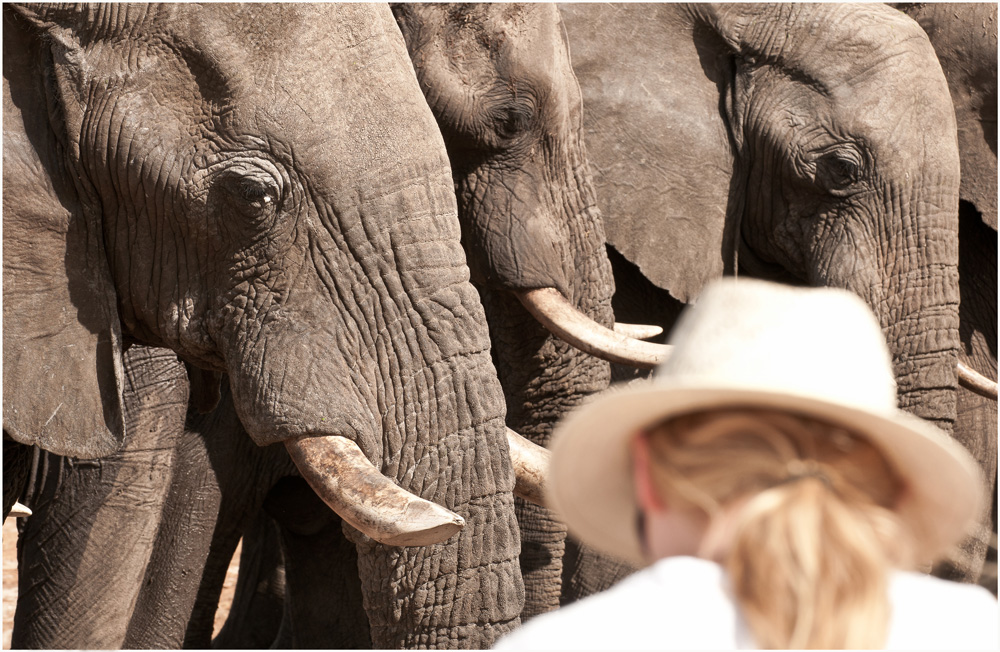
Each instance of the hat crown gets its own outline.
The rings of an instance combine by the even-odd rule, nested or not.
[[[692,385],[769,391],[813,398],[884,414],[894,413],[898,405],[890,355],[881,328],[872,312],[860,298],[846,291],[832,288],[798,288],[748,279],[722,279],[709,284],[695,304],[686,310],[670,337],[675,350],[657,371],[656,382],[673,385]]]

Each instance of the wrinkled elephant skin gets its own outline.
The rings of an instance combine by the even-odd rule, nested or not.
[[[225,373],[245,441],[262,446],[302,438],[346,437],[393,486],[457,514],[466,526],[441,544],[409,548],[387,547],[347,524],[342,530],[355,546],[373,644],[386,647],[487,646],[518,623],[522,592],[502,389],[493,366],[482,304],[468,276],[446,150],[388,6],[368,4],[118,5],[4,5],[4,433],[19,443],[73,458],[149,454],[133,432],[144,417],[130,423],[127,393],[123,351],[132,342],[167,348],[198,369]],[[125,618],[142,596],[118,609],[119,622],[96,629],[68,624],[89,605],[73,601],[71,587],[49,585],[28,608],[51,618],[19,618],[14,643],[46,647],[120,647],[133,627]],[[24,569],[79,579],[93,556],[64,557],[74,572],[59,570],[59,553],[38,551],[24,543]],[[154,554],[148,527],[127,554],[129,583],[141,576],[141,555]],[[139,499],[126,472],[107,489],[125,503]],[[104,554],[132,539],[105,529]],[[120,504],[105,500],[93,517],[103,523]],[[162,633],[174,645],[183,622]],[[149,504],[169,503],[162,490]],[[503,586],[504,592],[479,591],[480,586]]]
[[[920,4],[897,6],[916,20],[927,33],[941,63],[955,106],[961,164],[959,250],[961,362],[991,379],[997,379],[997,26],[997,5],[992,3]],[[986,478],[996,478],[997,423],[997,403],[960,387],[954,435],[983,460]],[[994,485],[992,529],[986,528],[986,516],[978,538],[980,545],[996,532],[996,489]],[[940,569],[941,574],[961,578],[968,574],[962,566]],[[997,593],[995,562],[993,575],[981,577],[981,583]]]
[[[682,305],[695,299],[706,281],[724,274],[748,275],[795,284],[842,287],[860,294],[879,316],[893,355],[901,406],[951,432],[955,429],[959,336],[959,154],[955,112],[940,64],[923,29],[904,15],[881,5],[777,4],[563,5],[562,9],[586,106],[585,129],[618,285],[614,309],[619,320],[657,323],[668,330]],[[956,561],[965,579],[978,575],[984,543],[978,534]],[[622,56],[621,44],[639,38],[645,46]],[[991,463],[978,444],[970,447],[988,471]]]
[[[445,139],[454,177],[464,244],[486,311],[495,359],[508,406],[507,425],[539,445],[547,445],[553,425],[584,398],[607,387],[610,380],[609,364],[570,345],[539,324],[517,297],[523,291],[546,287],[559,292],[571,306],[606,330],[615,324],[610,302],[614,287],[606,252],[603,222],[594,194],[583,134],[583,105],[559,13],[552,4],[395,4],[394,12],[404,35],[420,82]],[[564,600],[563,578],[575,572],[575,542],[567,542],[565,527],[546,509],[518,500],[518,519],[522,534],[521,566],[525,582],[525,618],[554,609]]]

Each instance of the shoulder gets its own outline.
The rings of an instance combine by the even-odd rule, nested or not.
[[[519,629],[500,640],[494,649],[504,650],[527,649],[660,649],[731,648],[736,645],[737,618],[735,608],[725,592],[721,568],[714,564],[689,558],[671,558],[635,573],[610,589],[531,620]]]
[[[979,586],[954,582],[912,572],[898,572],[893,574],[890,586],[890,596],[893,612],[887,647],[899,649],[997,649],[999,644],[1000,612],[997,601],[990,592]]]

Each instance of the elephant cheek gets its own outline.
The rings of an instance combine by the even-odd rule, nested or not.
[[[461,183],[459,189],[459,212],[463,219],[463,247],[470,253],[469,262],[474,280],[495,288],[507,290],[555,287],[565,295],[571,296],[563,266],[568,246],[560,239],[552,213],[535,195],[538,191],[529,186],[521,188],[520,172],[510,178],[498,178],[503,172],[479,170]],[[482,194],[477,193],[480,188],[486,188]]]
[[[372,455],[381,455],[381,434],[371,406],[377,404],[372,389],[378,386],[374,378],[367,378],[357,368],[370,367],[365,356],[350,362],[342,350],[346,343],[332,331],[316,329],[307,338],[296,333],[300,329],[264,327],[259,339],[227,356],[227,362],[233,359],[237,363],[228,365],[234,404],[241,421],[255,444],[263,446],[303,436],[342,435],[354,440]]]

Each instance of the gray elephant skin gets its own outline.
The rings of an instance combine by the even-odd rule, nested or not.
[[[669,329],[682,306],[696,297],[706,281],[724,274],[746,275],[796,284],[847,288],[864,298],[879,317],[893,355],[900,406],[954,433],[958,415],[956,371],[960,350],[959,219],[960,168],[956,118],[944,74],[926,34],[916,22],[888,6],[807,4],[741,5],[580,5],[561,6],[586,107],[585,131],[616,277],[615,315],[621,320],[659,323]],[[956,553],[949,576],[972,581],[979,573],[989,536],[985,525]],[[995,476],[995,431],[955,432],[978,458],[990,483]],[[645,47],[624,50],[620,45],[640,39]],[[604,588],[596,581],[587,590]]]
[[[555,288],[600,326],[611,327],[611,272],[583,148],[579,90],[571,69],[558,13],[552,5],[398,5],[393,8],[410,48],[420,83],[443,132],[456,183],[463,242],[489,320],[493,354],[509,406],[507,423],[543,445],[553,424],[585,396],[608,386],[609,365],[550,335],[526,310],[517,294],[538,287]],[[148,450],[168,451],[183,473],[163,474],[142,500],[157,507],[157,517],[144,522],[147,549],[123,552],[145,573],[135,605],[112,611],[115,634],[105,645],[124,639],[127,646],[206,646],[211,636],[212,620],[227,563],[241,534],[246,533],[237,605],[215,645],[240,646],[270,642],[278,623],[273,614],[280,601],[265,588],[264,607],[254,602],[255,591],[274,573],[275,550],[261,552],[270,562],[262,577],[247,576],[256,533],[282,543],[279,596],[284,598],[288,615],[281,641],[294,646],[369,647],[374,640],[361,608],[356,557],[344,543],[339,521],[294,474],[286,455],[248,446],[224,383],[222,403],[210,416],[190,412],[163,423],[133,450],[102,462],[100,473],[45,455],[35,466],[28,501],[41,521],[74,519],[84,531],[103,519],[109,508],[105,488],[95,477],[130,476],[150,462]],[[559,604],[565,529],[542,509],[517,499],[527,600],[524,616],[554,608]],[[128,398],[154,412],[175,410],[179,402],[153,385],[157,376],[180,376],[179,363],[163,351],[133,351],[137,382]],[[82,558],[79,543],[68,540],[57,552],[49,542],[45,556],[62,558],[72,570],[61,585],[65,594],[90,596],[84,602],[110,599],[86,588],[101,578],[100,570]],[[53,581],[42,565],[23,570],[21,582],[30,586]],[[278,525],[249,525],[262,506]],[[192,377],[192,402],[205,403],[199,377]],[[75,620],[82,614],[63,612],[62,624]]]
[[[514,478],[505,437],[503,393],[490,357],[485,316],[465,263],[447,154],[388,6],[364,5],[4,5],[4,437],[76,460],[110,455],[130,439],[123,351],[133,342],[167,348],[198,369],[226,373],[236,415],[248,434],[244,444],[292,452],[299,471],[326,492],[331,475],[313,453],[360,449],[366,482],[408,490],[421,509],[454,510],[466,526],[442,543],[415,547],[385,546],[347,525],[342,529],[355,551],[373,644],[384,646],[487,646],[517,624],[523,601],[512,490]],[[50,593],[71,569],[24,546],[21,563],[48,569],[53,582],[22,592],[17,623],[37,623],[38,638],[18,638],[15,646],[121,646],[127,632],[109,632],[97,600]],[[122,519],[138,506],[158,473],[185,474],[182,461],[145,449],[148,465],[101,488]],[[143,571],[130,564],[115,565],[106,522],[85,543],[80,563],[111,562],[107,574],[130,574],[110,619],[136,605]],[[183,404],[185,392],[174,370],[139,382],[161,404]],[[66,643],[44,638],[56,618],[93,615]],[[156,419],[179,420],[177,411],[157,413],[153,411],[129,424],[158,428]],[[33,517],[25,524],[64,537],[72,531]],[[187,535],[182,519],[174,535]]]
[[[956,112],[961,169],[959,228],[960,330],[960,361],[990,378],[997,378],[997,7],[994,3],[920,3],[894,5],[915,19],[928,34],[946,76]],[[983,461],[987,477],[996,478],[995,453],[997,449],[997,403],[965,388],[958,389],[955,435]],[[997,594],[995,542],[979,582]],[[980,535],[984,538],[997,532],[995,485],[992,506],[992,528]],[[940,568],[943,574],[963,575],[962,568]]]
[[[610,301],[615,289],[605,249],[603,218],[596,199],[583,134],[584,107],[559,12],[554,5],[488,4],[402,4],[393,6],[425,94],[444,135],[454,175],[464,243],[489,322],[494,357],[508,403],[507,425],[539,445],[547,446],[554,425],[584,398],[609,386],[611,365],[550,334],[525,308],[519,293],[536,288],[554,288],[597,326],[610,329],[615,323]],[[565,526],[546,509],[517,498],[518,520],[522,535],[521,567],[525,583],[525,619],[576,599],[563,590],[564,578],[578,574],[578,545],[567,540]]]
[[[554,288],[588,318],[607,329],[614,325],[609,303],[613,290],[600,213],[596,205],[582,138],[581,101],[558,12],[552,5],[495,4],[491,5],[393,4],[424,93],[443,133],[455,179],[464,246],[489,320],[493,353],[508,404],[508,425],[544,446],[554,424],[581,399],[609,385],[609,365],[550,334],[522,305],[521,292],[537,288]],[[283,525],[276,531],[263,524],[245,535],[237,602],[215,644],[238,647],[278,636],[277,645],[304,640],[354,640],[315,620],[330,622],[330,615],[303,616],[304,606],[316,602],[316,588],[337,583],[315,564],[306,571],[287,557],[303,545],[297,527],[275,513],[273,499],[268,508]],[[565,528],[546,509],[516,498],[522,537],[521,567],[525,584],[525,619],[576,598],[562,590],[563,577],[579,574],[577,546],[566,538]],[[277,594],[285,599],[284,629],[274,612]],[[273,579],[284,564],[283,586],[273,590]],[[285,557],[272,549],[280,536]],[[336,548],[332,539],[324,547]]]

